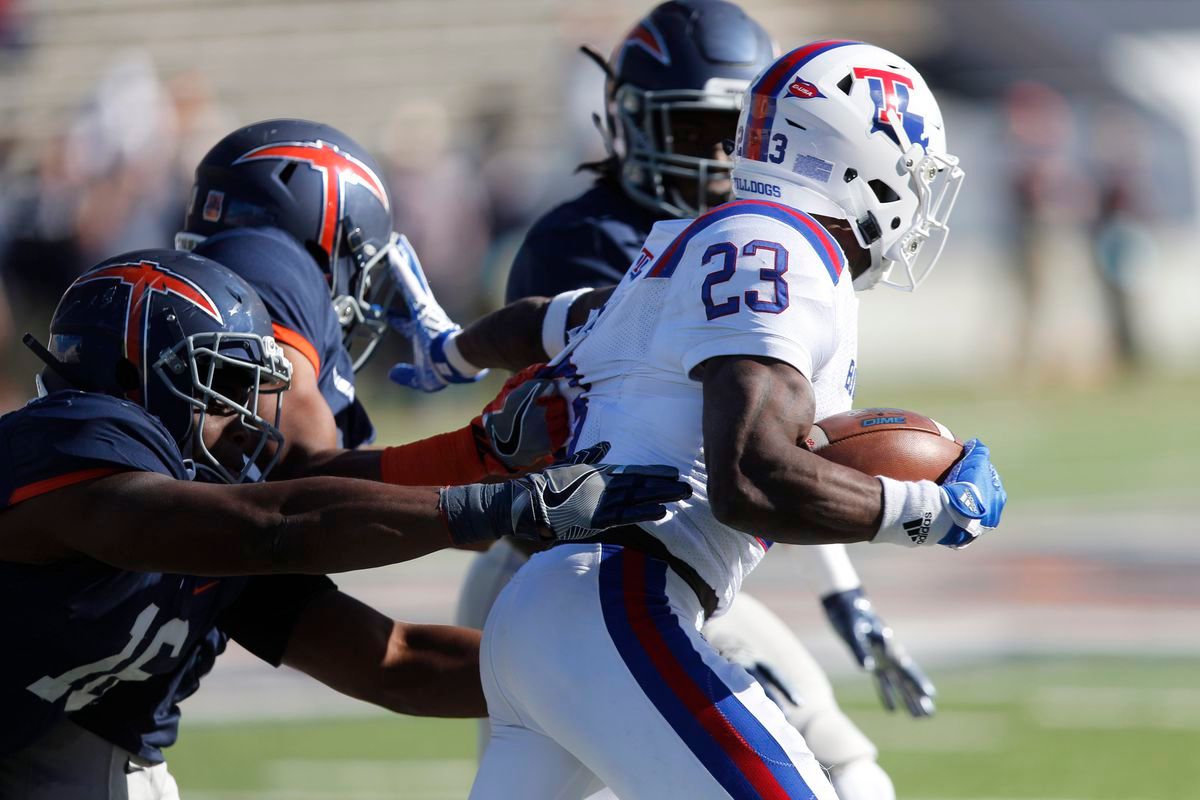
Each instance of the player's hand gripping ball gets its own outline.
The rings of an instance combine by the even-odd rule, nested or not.
[[[956,549],[963,548],[985,533],[998,526],[1007,498],[1000,476],[990,461],[990,450],[977,438],[961,444],[947,427],[922,414],[901,409],[871,408],[854,410],[831,416],[814,424],[804,444],[810,450],[830,460],[871,475],[880,475],[900,481],[933,481],[941,486],[942,504],[952,522],[936,543]]]

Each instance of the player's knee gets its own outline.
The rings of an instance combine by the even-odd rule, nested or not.
[[[801,732],[817,760],[828,769],[840,769],[860,761],[874,761],[877,756],[877,750],[872,742],[836,704],[831,703],[817,708],[800,706],[795,715],[788,715],[789,721]]]
[[[896,795],[891,779],[873,758],[864,757],[830,769],[830,779],[840,800],[895,800]]]

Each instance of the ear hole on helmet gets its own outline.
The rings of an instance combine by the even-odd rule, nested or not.
[[[843,181],[846,183],[852,182],[853,180],[857,179],[858,175],[857,169],[849,168],[845,170],[843,177]]]
[[[889,203],[899,201],[900,197],[891,187],[881,180],[874,179],[868,182],[868,186],[872,189],[877,199],[882,203]]]
[[[138,369],[131,361],[125,358],[121,358],[117,363],[115,369],[115,380],[122,391],[127,393],[139,389],[141,381]]]
[[[895,230],[899,228],[901,221],[899,217],[894,217],[890,224],[891,229]]]
[[[292,161],[286,164],[279,174],[279,179],[285,186],[289,183],[298,166],[297,162]]]
[[[837,86],[841,91],[849,97],[852,85],[852,76],[848,72],[837,84]]]
[[[323,270],[328,273],[330,269],[329,256],[327,252],[316,242],[311,240],[307,240],[303,243],[305,248]]]

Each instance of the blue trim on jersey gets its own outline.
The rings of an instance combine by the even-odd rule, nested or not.
[[[822,226],[808,214],[781,204],[758,200],[738,200],[723,205],[696,219],[674,239],[647,274],[648,278],[661,277],[670,278],[678,266],[690,241],[715,223],[740,215],[763,216],[788,225],[803,235],[820,258],[835,285],[839,282],[844,263],[844,257],[839,248]]]
[[[779,797],[781,788],[790,799],[815,797],[782,747],[725,683],[704,663],[678,618],[672,613],[665,589],[667,564],[637,551],[603,544],[600,571],[600,599],[606,626],[614,644],[641,689],[701,763],[731,796],[741,798]],[[688,708],[677,687],[672,686],[639,637],[639,628],[642,637],[654,636],[673,663],[692,681],[691,693],[699,692],[721,718],[708,717],[709,726],[715,723],[730,736],[724,743],[715,738],[695,711]],[[729,738],[737,738],[731,751]]]

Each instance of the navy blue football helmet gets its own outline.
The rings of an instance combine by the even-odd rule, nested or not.
[[[291,366],[273,338],[271,318],[255,291],[235,273],[209,259],[173,250],[140,250],[110,258],[84,273],[67,289],[52,317],[48,351],[27,335],[26,340],[47,365],[38,379],[44,391],[68,388],[105,393],[137,403],[162,422],[187,457],[228,483],[240,483],[257,470],[264,476],[273,465],[283,438],[278,429],[281,402],[272,402],[271,423],[258,412],[261,396],[283,391],[290,382]],[[206,448],[201,435],[206,414],[239,415],[241,424],[257,437],[240,472],[232,472]]]
[[[380,170],[373,158],[350,137],[327,125],[295,118],[258,122],[228,134],[205,155],[198,166],[183,230],[176,237],[176,247],[187,251],[208,236],[232,227],[277,227],[301,241],[326,272],[332,301],[343,328],[345,345],[352,355],[355,371],[361,367],[388,328],[386,314],[397,290],[386,261],[395,247],[390,198]]]
[[[619,166],[619,180],[626,194],[651,210],[677,217],[695,216],[707,210],[709,188],[714,179],[729,178],[729,162],[678,152],[673,122],[683,113],[702,112],[720,114],[728,118],[727,132],[721,139],[734,139],[742,94],[753,78],[775,58],[775,47],[766,31],[734,4],[720,0],[675,0],[660,4],[641,20],[616,48],[608,65],[607,143]]]

